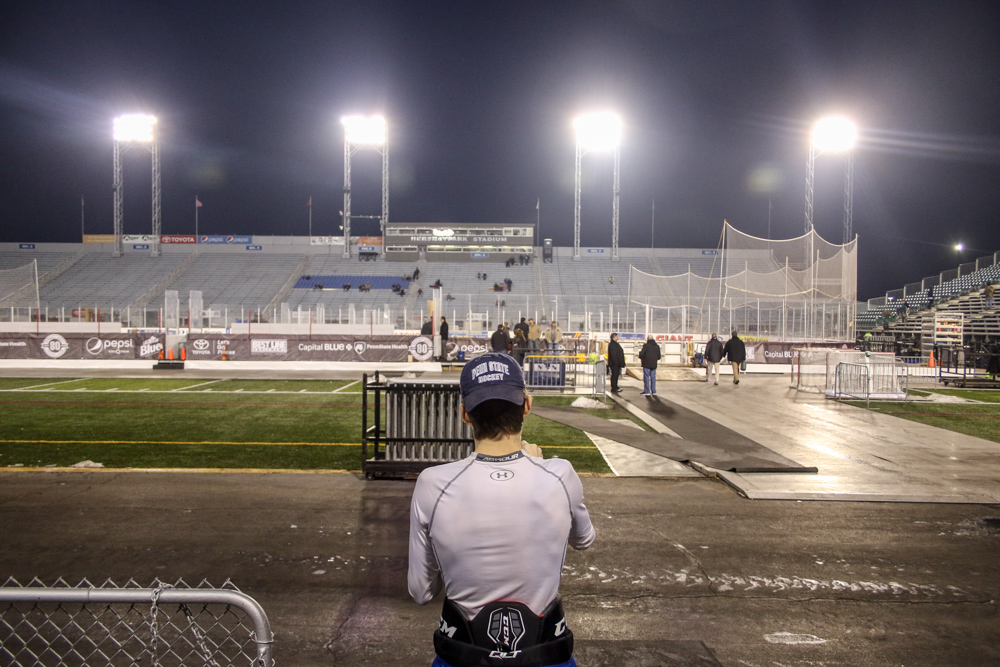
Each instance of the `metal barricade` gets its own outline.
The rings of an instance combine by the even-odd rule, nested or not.
[[[463,422],[461,416],[461,394],[459,383],[401,381],[394,379],[381,380],[377,371],[372,382],[363,374],[362,443],[363,470],[367,478],[383,477],[387,478],[412,477],[427,467],[464,458],[471,454],[475,447],[471,426]],[[372,395],[374,424],[369,425],[369,391]]]
[[[607,367],[605,359],[569,351],[548,351],[544,354],[526,355],[524,360],[525,378],[528,390],[533,393],[556,392],[600,396],[605,396]]]
[[[835,369],[834,398],[854,398],[865,401],[868,407],[873,396],[877,400],[893,400],[905,398],[908,392],[908,376],[905,365],[893,363],[865,363],[843,362],[838,363]]]
[[[143,587],[131,580],[121,586],[110,580],[98,587],[85,580],[73,586],[60,579],[50,587],[35,579],[25,586],[10,577],[0,589],[0,664],[41,666],[150,665],[162,667],[202,665],[244,665],[256,667],[272,667],[272,632],[266,615],[258,603],[226,581],[221,588],[211,588],[204,582],[194,589],[181,580],[172,585],[157,581],[150,587]]]

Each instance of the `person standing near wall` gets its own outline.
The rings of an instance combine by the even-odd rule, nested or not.
[[[611,374],[611,393],[620,393],[618,381],[622,370],[626,367],[625,356],[622,346],[618,341],[618,333],[612,333],[608,347],[608,364]]]
[[[528,337],[529,350],[532,352],[537,352],[540,348],[540,341],[542,333],[540,325],[535,322],[534,318],[529,318],[528,323]]]
[[[656,396],[656,376],[657,362],[662,356],[659,346],[654,339],[653,336],[649,336],[642,349],[639,354],[639,358],[643,368],[643,377],[644,387],[643,396]]]

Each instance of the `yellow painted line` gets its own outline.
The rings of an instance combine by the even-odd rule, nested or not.
[[[0,439],[0,444],[7,443],[22,444],[143,444],[180,445],[282,445],[339,446],[360,447],[362,443],[333,443],[311,442],[255,442],[205,441],[128,441],[106,440],[32,440],[10,439]]]

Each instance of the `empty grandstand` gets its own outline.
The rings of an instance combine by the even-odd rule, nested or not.
[[[0,304],[0,320],[115,321],[132,328],[161,325],[165,291],[178,292],[182,322],[187,323],[191,292],[202,292],[203,316],[190,315],[193,325],[223,329],[237,322],[338,324],[379,323],[406,330],[419,329],[431,311],[448,316],[454,330],[478,332],[528,316],[539,322],[558,321],[566,330],[704,333],[721,323],[777,339],[784,335],[802,340],[810,311],[824,321],[812,337],[846,339],[845,324],[856,278],[852,250],[811,237],[784,242],[761,242],[727,227],[728,247],[709,249],[620,249],[618,261],[612,261],[610,248],[584,248],[577,260],[569,248],[554,248],[544,261],[531,242],[532,227],[426,225],[393,228],[394,243],[379,247],[366,239],[364,259],[355,248],[350,257],[330,246],[295,237],[254,237],[251,244],[164,244],[160,258],[132,251],[115,258],[106,246],[95,244],[7,244],[0,248],[0,266],[22,266],[38,258],[41,290],[40,310],[27,294],[11,295]],[[402,244],[404,232],[416,253],[388,251]]]

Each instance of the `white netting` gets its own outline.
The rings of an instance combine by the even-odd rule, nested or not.
[[[630,267],[629,307],[649,310],[649,331],[699,333],[739,331],[746,334],[785,340],[798,339],[852,340],[857,287],[857,240],[845,245],[830,244],[813,231],[800,237],[786,240],[767,240],[744,234],[725,223],[723,248],[708,272],[692,272],[671,276],[655,275]]]
[[[0,271],[0,306],[35,306],[37,298],[35,264],[33,262],[20,267]]]
[[[837,395],[895,397],[905,394],[900,375],[897,371],[893,353],[821,348],[794,348],[791,385],[798,390],[824,393],[830,396]]]

